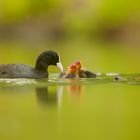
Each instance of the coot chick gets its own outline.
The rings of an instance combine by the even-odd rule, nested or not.
[[[53,51],[46,51],[42,53],[37,57],[35,68],[32,67],[28,65],[24,64],[1,64],[0,67],[0,78],[33,78],[37,79],[44,78],[48,78],[48,68],[50,65],[54,65],[58,67],[62,73],[63,71],[63,67],[60,61],[60,57],[59,57],[58,53],[57,53]]]
[[[60,77],[67,78],[96,78],[96,74],[90,71],[82,69],[81,62],[79,61],[75,61],[74,63],[69,66],[67,72],[65,72],[61,73]]]

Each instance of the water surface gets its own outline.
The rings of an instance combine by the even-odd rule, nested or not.
[[[0,79],[0,140],[29,140],[33,139],[38,140],[45,140],[43,139],[52,140],[58,139],[63,140],[79,140],[92,139],[101,140],[105,139],[110,140],[129,140],[140,139],[140,108],[140,74],[130,74],[132,75],[121,74],[118,80],[115,80],[117,73],[109,73],[105,74],[98,74],[98,77],[95,79],[75,79],[71,80],[67,79],[58,79],[56,74],[51,74],[49,79],[38,80],[30,79]]]

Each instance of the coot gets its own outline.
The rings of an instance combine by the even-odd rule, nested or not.
[[[40,54],[37,58],[35,68],[31,67],[30,65],[22,64],[0,64],[0,78],[33,78],[37,79],[42,78],[48,78],[48,67],[51,65],[55,65],[59,68],[62,73],[63,71],[63,67],[60,61],[60,57],[57,52],[52,51],[48,50],[50,51],[46,51]]]

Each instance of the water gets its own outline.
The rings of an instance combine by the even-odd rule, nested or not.
[[[51,74],[49,80],[45,79],[41,80],[27,79],[0,79],[0,140],[29,140],[33,139],[38,140],[45,140],[43,139],[52,140],[56,140],[54,139],[63,140],[92,139],[101,140],[105,139],[110,140],[114,139],[118,140],[140,139],[140,132],[139,134],[140,126],[140,83],[140,75],[138,74],[127,75],[121,74],[118,81],[114,80],[117,73],[110,73],[106,74],[98,74],[97,79],[80,79],[76,80],[62,79],[58,79],[56,74]]]

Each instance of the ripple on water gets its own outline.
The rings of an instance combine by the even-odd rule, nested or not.
[[[140,85],[140,74],[132,74],[126,75],[128,74],[111,73],[104,73],[106,74],[99,73],[97,74],[97,78],[93,78],[85,79],[87,78],[73,79],[69,79],[59,78],[59,74],[57,73],[51,73],[49,77],[49,79],[38,79],[40,80],[32,79],[23,78],[13,79],[0,79],[0,86],[11,86],[15,85],[19,86],[26,85],[40,85],[42,86],[52,84],[94,84],[100,84],[112,82],[114,83],[116,82],[125,83],[129,85]],[[119,76],[120,78],[116,80],[115,79],[116,76]]]
[[[17,79],[0,79],[0,85],[7,85],[5,84],[10,85],[20,85],[31,84],[35,84],[37,81],[33,79],[19,78]]]

